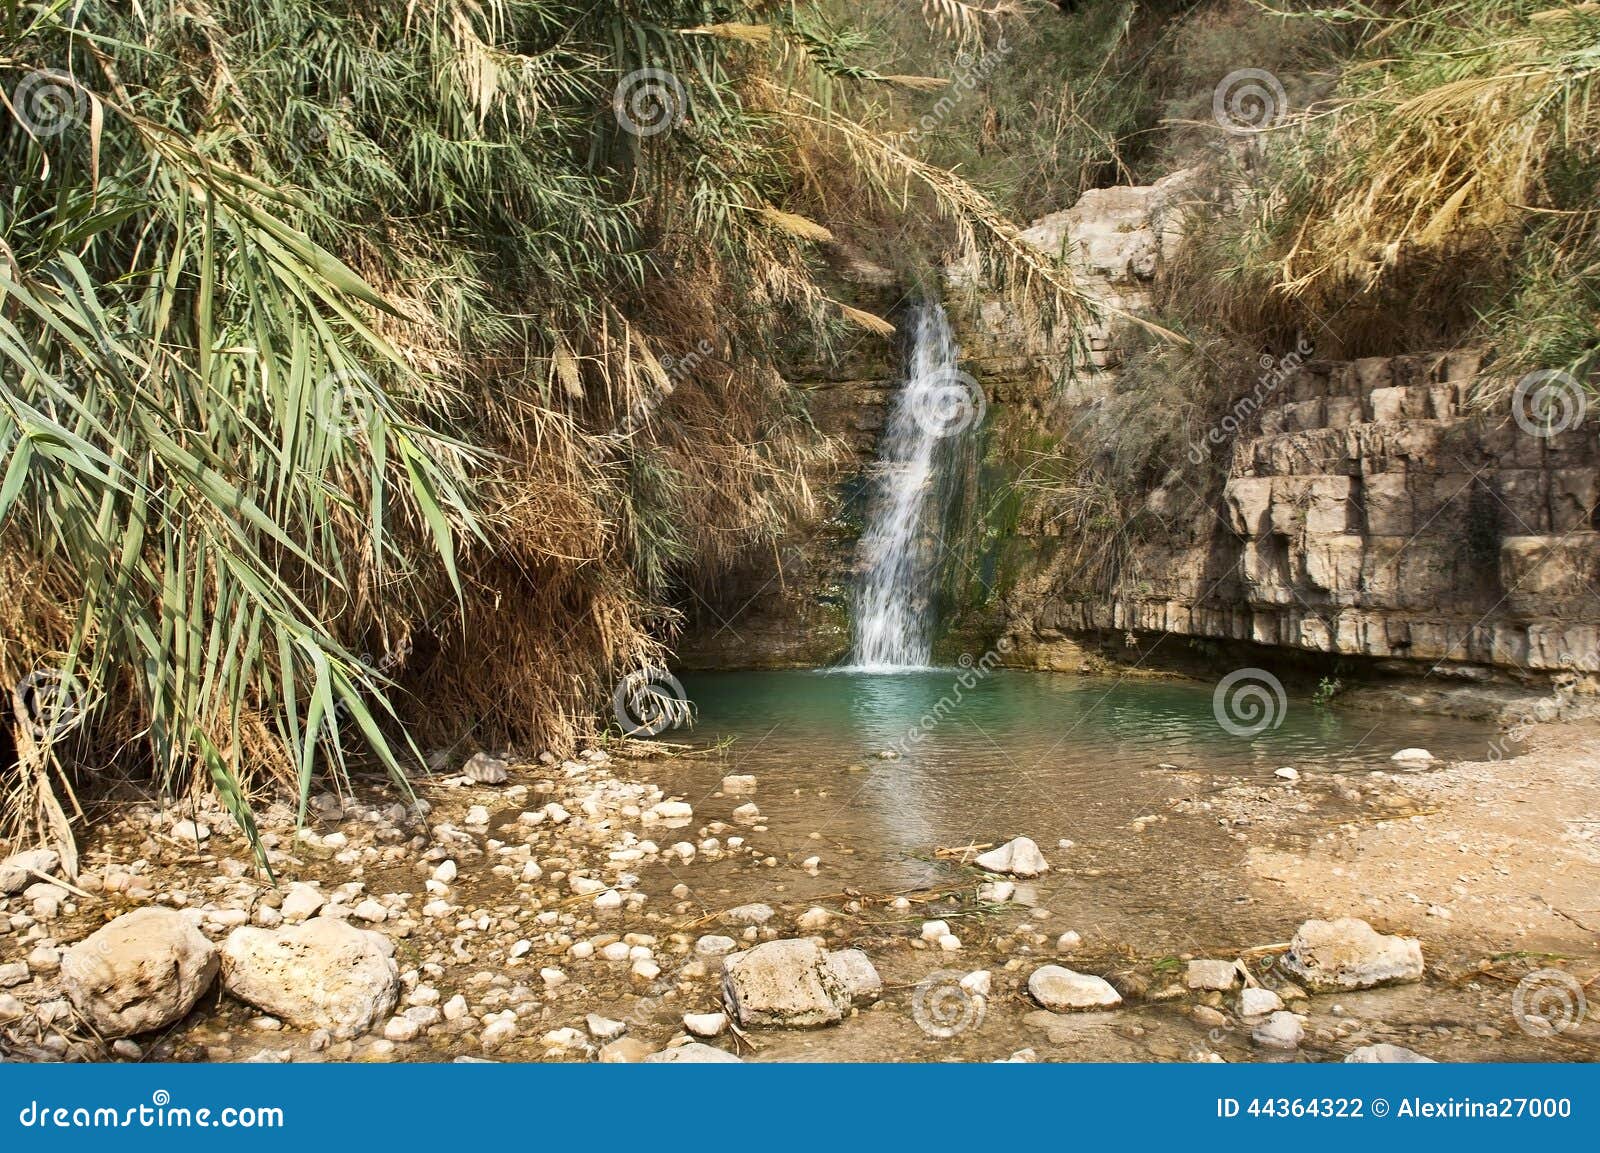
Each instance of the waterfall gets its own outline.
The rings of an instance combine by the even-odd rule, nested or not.
[[[946,549],[941,535],[952,492],[952,468],[961,434],[982,420],[984,399],[976,381],[958,369],[959,353],[943,308],[935,302],[915,306],[906,376],[883,435],[868,510],[868,524],[860,543],[860,568],[852,600],[856,635],[851,661],[854,668],[877,671],[926,667],[931,659],[940,561]]]

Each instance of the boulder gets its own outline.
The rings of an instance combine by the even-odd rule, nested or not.
[[[60,858],[55,851],[47,849],[36,849],[16,853],[0,861],[0,895],[9,895],[19,892],[42,876],[52,875],[59,866]]]
[[[883,987],[882,978],[866,954],[859,949],[829,951],[825,956],[825,963],[839,983],[848,993],[853,1004],[858,1006],[872,1003],[880,998]]]
[[[1289,950],[1280,960],[1279,965],[1314,991],[1362,989],[1388,983],[1418,981],[1423,975],[1422,951],[1418,939],[1377,933],[1367,922],[1353,917],[1333,921],[1311,920],[1303,924],[1292,939]]]
[[[463,766],[463,774],[478,784],[496,785],[503,783],[508,779],[509,761],[479,750]]]
[[[1044,1008],[1056,1012],[1114,1008],[1122,1003],[1122,998],[1108,982],[1097,976],[1077,972],[1058,965],[1046,965],[1034,971],[1028,982],[1028,993]]]
[[[1036,844],[1028,837],[1019,837],[976,858],[975,863],[978,867],[992,873],[1005,873],[1022,877],[1036,877],[1048,871],[1049,866]]]
[[[217,950],[190,920],[175,910],[148,906],[120,916],[67,950],[61,959],[61,979],[68,997],[89,1022],[106,1038],[119,1038],[168,1027],[185,1016],[215,980],[219,966]]]
[[[223,986],[233,995],[296,1027],[326,1028],[339,1040],[361,1035],[394,1009],[400,985],[392,941],[381,933],[358,929],[339,919],[319,916],[300,926],[277,931],[246,927],[234,930],[222,949]]]
[[[792,939],[767,942],[725,958],[722,992],[729,1011],[742,1026],[765,1025],[805,1027],[838,1023],[851,1007],[851,992],[820,947],[808,940]]]
[[[1434,1060],[1405,1047],[1387,1043],[1380,1043],[1360,1047],[1352,1051],[1345,1059],[1345,1063],[1436,1063]]]
[[[742,1063],[740,1058],[723,1050],[698,1042],[692,1042],[655,1053],[643,1058],[643,1063]]]

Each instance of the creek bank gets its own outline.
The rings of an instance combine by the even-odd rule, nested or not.
[[[1245,939],[1201,949],[1174,939],[1177,960],[1131,949],[1113,926],[1080,921],[1060,892],[948,862],[943,884],[882,894],[827,879],[846,844],[825,852],[818,877],[808,836],[786,849],[783,830],[741,832],[725,820],[738,796],[688,794],[693,818],[666,830],[696,850],[685,860],[643,815],[671,799],[647,780],[664,762],[618,763],[603,755],[513,766],[500,787],[464,778],[418,782],[426,817],[369,780],[354,799],[319,795],[312,826],[298,834],[282,819],[267,828],[282,889],[253,876],[242,841],[222,812],[200,812],[212,835],[202,844],[175,835],[173,814],[135,805],[86,845],[84,872],[64,895],[11,893],[0,910],[0,1028],[8,1054],[34,1059],[385,1060],[435,1059],[666,1061],[753,1059],[1012,1059],[1298,1060],[1391,1059],[1400,1047],[1430,1058],[1595,1054],[1592,1023],[1545,1041],[1521,1033],[1505,1005],[1524,964],[1494,960],[1519,930],[1515,912],[1486,937],[1476,916],[1437,917],[1409,901],[1374,913],[1369,894],[1431,889],[1436,858],[1457,876],[1473,868],[1475,804],[1496,769],[1552,786],[1570,784],[1600,733],[1578,727],[1541,730],[1535,755],[1500,766],[1462,765],[1361,779],[1375,819],[1322,830],[1319,773],[1267,786],[1228,786],[1251,815],[1239,852],[1282,928],[1276,948]],[[1544,789],[1529,807],[1500,799],[1502,821],[1528,816],[1566,830],[1544,868],[1559,876],[1593,855],[1594,786]],[[1371,837],[1418,855],[1420,875],[1350,879],[1326,862],[1335,845]],[[313,997],[312,958],[348,957],[364,978],[350,1000]],[[128,980],[85,982],[79,960],[119,933],[130,938]],[[1107,884],[1097,845],[1062,848],[1050,883]],[[1410,983],[1319,993],[1326,984],[1290,971],[1313,958],[1336,974],[1378,972]],[[1475,886],[1491,905],[1513,889],[1561,894],[1537,864]],[[1344,946],[1373,945],[1371,954],[1324,956],[1313,920],[1368,917],[1377,928],[1345,926]],[[1266,851],[1299,864],[1302,890],[1254,873]],[[1162,821],[1213,822],[1225,793],[1199,789],[1210,808],[1173,806]],[[173,997],[143,978],[143,956],[186,974]],[[131,1018],[101,1017],[98,1039],[75,1021],[97,995]],[[1593,945],[1569,922],[1560,944],[1580,970]],[[1420,958],[1405,943],[1397,970],[1387,936],[1422,937]],[[308,1005],[281,1000],[291,986]],[[826,924],[799,922],[821,908]]]

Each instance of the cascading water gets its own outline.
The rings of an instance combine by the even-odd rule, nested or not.
[[[912,339],[905,381],[883,435],[865,532],[861,540],[861,567],[853,598],[856,637],[851,663],[859,670],[878,671],[926,667],[931,659],[939,562],[945,550],[940,536],[954,486],[951,475],[961,434],[981,421],[984,399],[976,381],[958,370],[959,353],[942,306],[924,302],[913,309]]]

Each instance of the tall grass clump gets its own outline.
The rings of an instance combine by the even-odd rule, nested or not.
[[[928,84],[861,64],[859,37],[804,4],[706,7],[684,0],[592,5],[553,0],[211,0],[99,6],[44,0],[0,8],[0,680],[13,695],[0,813],[10,827],[70,847],[91,779],[147,776],[168,793],[210,781],[248,832],[250,797],[277,782],[305,800],[315,779],[343,780],[358,757],[403,780],[423,747],[466,741],[566,744],[589,730],[618,673],[665,659],[684,585],[769,541],[809,499],[802,466],[824,451],[778,367],[783,347],[876,338],[884,322],[849,306],[826,281],[823,258],[873,211],[932,221],[1042,325],[1076,322],[1080,303],[1065,273],[1018,243],[1016,229],[964,180],[905,149],[879,126],[878,92]],[[621,89],[643,71],[672,80],[628,105]],[[661,131],[632,131],[622,112],[663,117]]]

